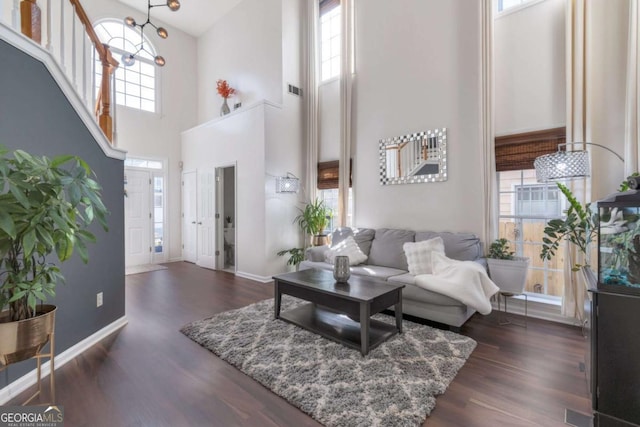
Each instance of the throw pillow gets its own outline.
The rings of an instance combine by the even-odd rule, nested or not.
[[[361,251],[353,236],[348,236],[347,238],[330,247],[326,254],[325,258],[326,262],[333,264],[336,256],[340,255],[349,257],[350,265],[357,265],[366,261],[368,257]]]
[[[432,252],[438,252],[444,254],[444,243],[442,237],[435,237],[435,238],[418,242],[407,242],[402,245],[407,259],[409,273],[413,275],[426,274],[432,274],[432,263],[431,256]]]

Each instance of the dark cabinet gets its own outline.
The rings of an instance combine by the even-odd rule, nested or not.
[[[640,296],[620,294],[596,290],[592,290],[591,335],[592,354],[591,379],[591,387],[595,426],[610,427],[640,426]]]

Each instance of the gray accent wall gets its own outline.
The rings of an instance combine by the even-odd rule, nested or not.
[[[56,355],[62,352],[123,316],[125,312],[124,271],[124,202],[123,187],[124,165],[122,160],[112,159],[105,155],[43,64],[0,39],[0,57],[2,61],[0,68],[0,144],[10,149],[22,149],[36,155],[54,156],[64,154],[78,155],[86,161],[96,173],[98,182],[103,186],[103,199],[110,212],[108,219],[109,231],[105,232],[95,223],[91,231],[96,235],[98,243],[89,245],[90,262],[85,266],[77,255],[62,265],[62,270],[67,282],[58,286],[56,298],[50,302],[57,305],[56,324]],[[35,361],[26,361],[10,366],[0,374],[0,389],[35,368]],[[104,293],[104,305],[96,309],[96,295],[99,291]]]

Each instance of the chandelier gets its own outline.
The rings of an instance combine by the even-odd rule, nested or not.
[[[180,8],[180,4],[179,0],[168,0],[163,4],[151,4],[151,0],[148,0],[147,20],[143,24],[138,24],[133,17],[129,16],[124,19],[124,23],[131,28],[139,27],[140,30],[141,40],[140,46],[134,54],[126,53],[122,55],[122,61],[125,67],[132,66],[135,62],[135,57],[142,51],[151,54],[144,46],[144,30],[146,25],[149,25],[156,29],[156,33],[163,39],[168,38],[168,32],[164,27],[159,27],[152,23],[150,17],[151,9],[155,7],[167,7],[172,11],[176,11]],[[157,55],[154,59],[155,64],[161,67],[165,65],[166,62],[163,56]]]

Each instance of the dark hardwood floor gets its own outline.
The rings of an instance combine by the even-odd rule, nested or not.
[[[285,401],[181,334],[179,328],[191,321],[272,297],[272,286],[238,278],[228,273],[210,271],[187,263],[170,263],[169,269],[129,276],[126,280],[126,313],[130,323],[58,370],[56,375],[58,404],[65,406],[65,426],[314,426],[320,425]],[[578,363],[584,361],[584,340],[578,328],[532,319],[527,329],[514,326],[498,326],[496,315],[484,316],[476,314],[462,329],[462,333],[478,341],[478,346],[445,393],[437,399],[436,408],[425,422],[425,426],[562,426],[565,407],[586,414],[589,409],[585,377],[578,369]],[[25,394],[9,404],[22,401]]]

